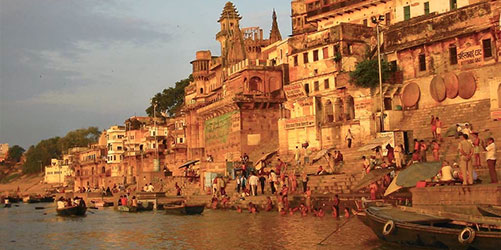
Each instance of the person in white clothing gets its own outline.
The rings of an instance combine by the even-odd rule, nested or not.
[[[251,188],[251,191],[252,195],[257,196],[257,187],[259,182],[259,178],[256,176],[254,172],[253,172],[251,176],[249,178],[249,184]]]
[[[443,181],[450,181],[454,179],[453,176],[453,170],[448,161],[443,161],[441,172],[441,176],[440,180]]]
[[[487,164],[488,166],[491,179],[491,183],[498,183],[497,174],[496,169],[495,171],[496,161],[496,146],[494,142],[494,140],[492,137],[487,139],[487,145],[485,148],[486,152],[487,150],[486,156]]]

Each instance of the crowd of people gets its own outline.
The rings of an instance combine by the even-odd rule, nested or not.
[[[57,208],[60,209],[69,207],[73,207],[77,206],[86,207],[86,205],[84,199],[80,197],[76,196],[73,198],[65,198],[61,196],[57,201]]]

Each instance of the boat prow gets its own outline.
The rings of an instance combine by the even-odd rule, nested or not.
[[[501,217],[501,208],[500,206],[484,205],[478,205],[477,208],[480,213],[484,216],[493,217]]]

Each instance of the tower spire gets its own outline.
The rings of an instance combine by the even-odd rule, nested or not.
[[[272,27],[270,33],[270,41],[273,43],[277,41],[283,40],[282,39],[282,38],[279,30],[277,21],[277,17],[275,9],[273,9],[272,20]]]

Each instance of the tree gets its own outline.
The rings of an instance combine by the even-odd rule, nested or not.
[[[379,84],[379,79],[378,64],[377,59],[367,59],[360,62],[356,65],[356,69],[349,73],[352,82],[355,86],[365,88],[376,88]],[[389,78],[390,74],[390,64],[382,59],[381,63],[382,79],[384,83]]]
[[[194,80],[191,74],[188,78],[176,82],[174,87],[170,87],[158,93],[152,98],[152,102],[157,104],[156,110],[157,116],[164,112],[170,117],[174,116],[184,104],[185,88],[188,84]],[[153,109],[154,109],[151,103],[150,106],[146,109],[146,113],[151,117],[153,117]]]
[[[52,158],[56,158],[61,159],[62,153],[70,148],[77,147],[86,147],[97,142],[101,133],[100,132],[97,127],[90,127],[86,129],[79,129],[68,132],[63,138],[55,137],[40,141],[36,146],[31,146],[26,153],[26,161],[23,166],[23,173],[36,173],[42,171],[43,167],[50,164]]]
[[[63,152],[70,148],[77,147],[85,147],[98,141],[99,137],[101,133],[97,127],[90,127],[83,129],[84,128],[68,132],[65,137],[61,138],[59,143]]]
[[[10,147],[8,151],[7,158],[8,161],[15,162],[19,162],[22,156],[25,151],[26,150],[18,145],[13,145],[15,146]]]

